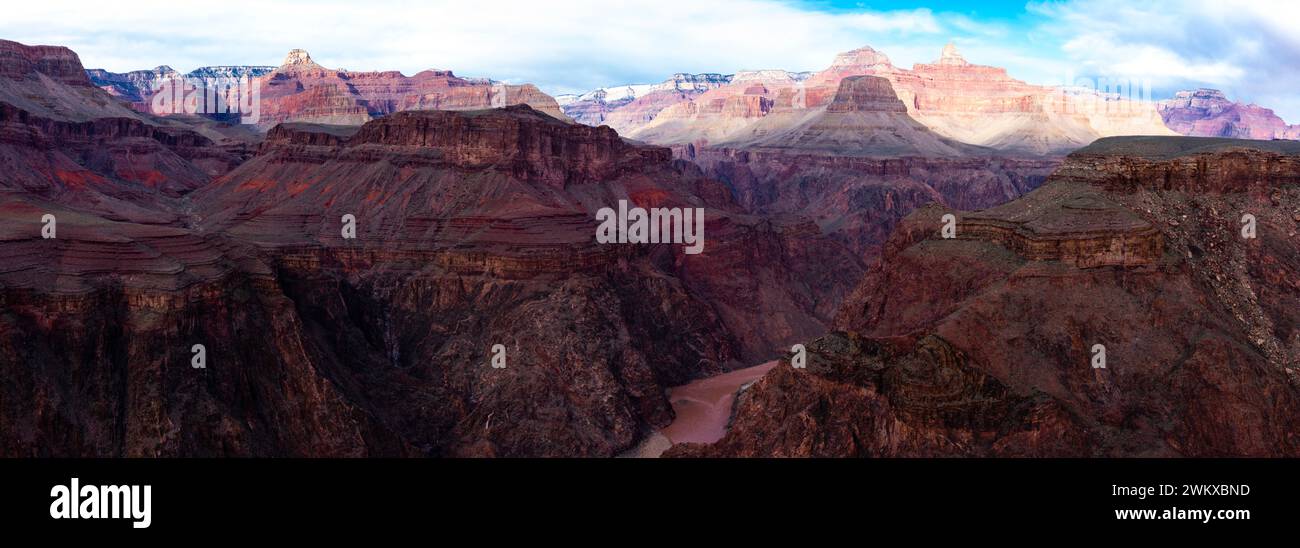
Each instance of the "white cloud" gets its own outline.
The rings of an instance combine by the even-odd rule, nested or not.
[[[947,37],[942,19],[926,9],[880,12],[828,13],[777,0],[734,0],[702,2],[687,0],[566,1],[506,0],[419,2],[372,0],[364,3],[328,1],[182,3],[142,1],[125,10],[113,4],[52,0],[7,6],[0,36],[24,42],[65,44],[80,53],[86,66],[122,71],[168,64],[183,70],[211,64],[278,64],[286,51],[301,46],[325,66],[372,70],[395,69],[409,74],[428,68],[447,68],[468,75],[537,83],[546,88],[586,89],[616,83],[660,80],[674,72],[732,71],[749,68],[821,69],[827,65],[835,53],[867,44],[877,45],[924,36],[939,46]]]
[[[1289,121],[1300,122],[1300,73],[1293,68],[1300,65],[1300,36],[1294,25],[1300,18],[1300,5],[1292,1],[1257,0],[1238,2],[1207,0],[1161,0],[1137,3],[1124,0],[1098,0],[1030,4],[1029,9],[1046,20],[1038,34],[1054,36],[1061,42],[1061,51],[1077,73],[1148,81],[1157,97],[1166,96],[1179,89],[1215,86],[1236,100],[1260,104],[1272,108]]]
[[[289,48],[306,48],[324,66],[362,70],[400,70],[409,75],[427,68],[454,69],[458,74],[537,84],[550,93],[580,92],[602,86],[659,81],[674,72],[732,72],[745,69],[821,70],[838,52],[868,45],[886,53],[899,67],[934,60],[943,44],[953,39],[970,62],[1006,67],[1012,76],[1037,84],[1060,83],[1079,75],[1149,79],[1158,98],[1187,87],[1216,86],[1238,99],[1271,106],[1293,121],[1300,121],[1300,70],[1300,35],[1292,28],[1300,16],[1300,3],[1260,1],[1228,4],[1211,0],[1160,0],[1154,3],[1108,0],[1031,3],[1027,17],[993,20],[923,9],[888,11],[822,11],[788,0],[567,0],[563,1],[505,0],[410,2],[396,0],[255,2],[244,0],[202,3],[142,0],[125,9],[108,2],[46,0],[11,4],[0,22],[0,37],[22,42],[67,45],[78,52],[87,66],[123,71],[168,64],[181,71],[212,64],[279,64]]]

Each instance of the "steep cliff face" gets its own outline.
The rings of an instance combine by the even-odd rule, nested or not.
[[[59,84],[77,87],[87,87],[91,85],[77,55],[69,48],[58,46],[29,46],[6,40],[0,40],[0,78],[9,79],[31,79],[41,74]]]
[[[7,456],[350,456],[419,454],[340,393],[330,374],[308,354],[302,339],[303,327],[266,266],[230,250],[219,240],[174,228],[114,223],[37,203],[7,202],[0,251],[8,264],[1,273],[0,367],[5,373],[0,381],[0,454]],[[26,219],[51,211],[60,219],[58,239],[41,240],[38,224]],[[206,369],[192,368],[193,345],[205,345]]]
[[[1159,110],[1166,124],[1173,130],[1181,134],[1190,136],[1269,140],[1274,139],[1300,139],[1300,126],[1288,124],[1271,110],[1254,104],[1242,104],[1231,101],[1220,90],[1208,89],[1177,91],[1174,98],[1159,102]]]
[[[1300,403],[1297,369],[1300,365],[1300,250],[1296,238],[1300,207],[1295,148],[1285,144],[1182,138],[1106,138],[1074,154],[1043,188],[1006,205],[972,214],[934,206],[915,211],[891,236],[880,264],[872,269],[836,318],[837,332],[810,343],[807,370],[795,371],[784,363],[742,396],[731,432],[717,445],[674,448],[678,455],[962,456],[1295,456],[1300,450],[1294,431]],[[953,240],[938,236],[947,213],[957,216]],[[1243,215],[1255,217],[1256,238],[1243,238]],[[1102,344],[1105,368],[1093,367],[1099,351]]]
[[[666,163],[671,159],[671,151],[660,148],[637,147],[627,144],[610,128],[581,126],[572,128],[526,106],[504,108],[514,116],[501,116],[496,113],[461,115],[444,112],[422,113],[398,113],[362,127],[352,141],[371,145],[433,148],[449,165],[467,169],[508,166],[513,174],[523,179],[545,181],[562,187],[567,183],[592,182],[616,177],[620,171],[635,171],[650,165]],[[508,142],[502,142],[502,136],[507,136]]]
[[[115,117],[141,119],[145,118],[91,84],[76,54],[67,48],[51,46],[31,46],[0,39],[0,101],[38,117],[69,121],[85,121],[97,118]]]

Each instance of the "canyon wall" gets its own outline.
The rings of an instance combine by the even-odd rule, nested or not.
[[[673,447],[676,456],[1288,456],[1300,453],[1294,435],[1300,364],[1300,252],[1295,239],[1300,218],[1300,190],[1295,179],[1299,150],[1285,143],[1152,137],[1104,139],[1071,155],[1044,187],[1002,206],[969,214],[934,205],[914,211],[891,235],[879,264],[872,268],[837,316],[834,333],[810,342],[805,371],[782,364],[740,396],[730,432],[718,444]],[[945,214],[957,216],[954,238],[941,236]],[[1254,238],[1244,237],[1242,218],[1248,212],[1257,224]]]
[[[209,120],[141,114],[86,81],[80,68],[21,49],[22,60],[4,69],[19,75],[0,80],[0,154],[18,168],[5,181],[0,230],[1,367],[0,454],[11,456],[609,456],[633,446],[645,432],[672,421],[664,388],[772,356],[790,342],[823,332],[847,286],[838,280],[860,276],[861,262],[802,216],[758,217],[741,211],[725,186],[665,149],[628,144],[610,129],[570,125],[526,106],[453,112],[402,109],[363,125],[286,122],[255,138]],[[597,244],[595,211],[623,200],[640,207],[701,208],[706,214],[703,253],[687,256],[681,244]],[[282,80],[332,78],[301,54]],[[59,83],[40,67],[81,75],[81,83]],[[45,214],[57,218],[57,238],[42,237]],[[356,239],[342,237],[343,215],[356,219]],[[456,109],[487,99],[486,85],[467,86],[475,97]],[[193,368],[195,345],[204,346],[206,367]],[[504,349],[505,368],[491,366],[497,344]],[[327,105],[307,100],[300,112]],[[451,74],[420,77],[451,82]]]

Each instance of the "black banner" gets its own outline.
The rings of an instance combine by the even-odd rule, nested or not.
[[[310,537],[377,531],[443,536],[486,529],[491,535],[536,534],[539,540],[584,522],[671,532],[689,523],[721,536],[756,531],[826,534],[870,526],[902,527],[930,533],[953,533],[972,526],[989,531],[1043,527],[1077,535],[1136,532],[1204,537],[1283,529],[1294,520],[1297,477],[1291,460],[449,460],[138,459],[134,460],[0,460],[6,486],[0,505],[0,522],[9,531],[31,530],[59,536],[89,534],[98,538],[159,539],[202,531],[204,538],[243,538],[263,529]]]

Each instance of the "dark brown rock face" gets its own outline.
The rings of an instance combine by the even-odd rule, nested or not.
[[[822,296],[833,271],[856,268],[855,258],[802,217],[758,218],[739,211],[726,187],[660,148],[630,145],[607,129],[564,124],[522,106],[491,111],[399,113],[359,128],[289,123],[271,129],[255,157],[196,192],[173,197],[155,191],[151,218],[114,217],[76,201],[56,202],[32,189],[16,189],[0,224],[0,294],[4,381],[0,381],[0,447],[2,455],[277,455],[281,456],[452,455],[612,455],[637,443],[645,430],[672,420],[664,388],[775,354],[778,348],[822,332],[836,305]],[[687,256],[681,244],[596,244],[594,211],[621,201],[640,207],[701,208],[706,212],[703,253]],[[67,155],[77,136],[146,130],[95,119],[93,128],[25,125],[68,137],[43,141],[48,150]],[[59,217],[59,238],[43,240],[38,221],[45,212]],[[206,345],[207,368],[194,370],[190,363],[192,344]],[[343,238],[341,218],[356,218],[356,239]],[[505,368],[491,367],[496,344],[505,349]]]
[[[840,81],[838,90],[827,108],[827,112],[884,112],[907,113],[906,105],[897,97],[889,80],[885,78],[872,76],[854,76],[845,78]]]
[[[933,206],[916,210],[891,236],[879,265],[872,269],[838,314],[835,333],[810,343],[806,371],[781,365],[742,396],[730,434],[715,445],[673,448],[676,455],[919,456],[1296,456],[1300,449],[1295,433],[1300,402],[1296,371],[1300,364],[1300,254],[1293,215],[1300,203],[1291,145],[1180,138],[1111,138],[1074,153],[1046,185],[1019,200],[974,214]],[[956,239],[940,238],[943,215],[956,214]],[[1256,221],[1256,238],[1242,237],[1246,213]],[[1095,368],[1096,345],[1104,345],[1105,368]]]
[[[706,173],[729,184],[742,208],[761,214],[796,212],[811,216],[824,231],[859,254],[868,265],[875,261],[885,240],[900,220],[917,208],[933,202],[966,209],[986,208],[1012,200],[1039,186],[1060,160],[1036,158],[937,158],[915,157],[889,158],[829,156],[824,154],[744,150],[686,147],[677,152],[702,166]]]

